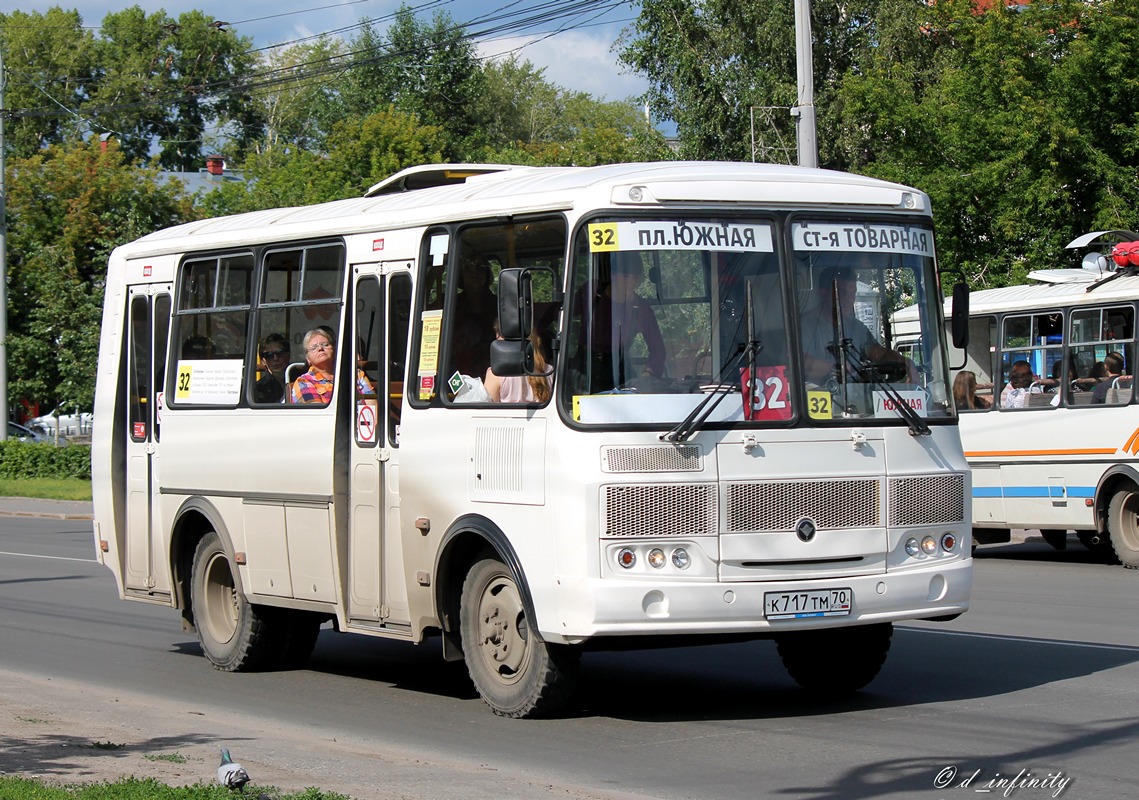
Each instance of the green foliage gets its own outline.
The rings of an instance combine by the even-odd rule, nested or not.
[[[112,143],[105,151],[96,144],[52,146],[29,157],[8,159],[7,187],[9,332],[8,341],[10,395],[52,407],[63,405],[90,409],[92,405],[106,262],[114,247],[157,229],[193,218],[195,212],[178,185],[162,181],[157,172],[126,164],[121,151]]]
[[[89,480],[91,476],[91,449],[89,445],[74,444],[64,447],[56,447],[49,443],[36,443],[13,441],[0,442],[0,479],[63,478]]]
[[[182,787],[171,787],[151,779],[127,778],[119,781],[61,786],[48,784],[41,781],[9,776],[0,776],[0,798],[7,800],[232,800],[234,793],[222,785],[201,783]],[[247,785],[244,794],[253,797],[265,790],[280,800],[352,800],[346,796],[313,788],[294,793],[281,793],[271,787]]]

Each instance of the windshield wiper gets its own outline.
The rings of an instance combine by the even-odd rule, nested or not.
[[[901,395],[896,388],[882,378],[878,370],[872,365],[865,364],[849,340],[843,340],[843,349],[853,368],[864,381],[869,381],[879,386],[894,404],[898,413],[906,422],[911,435],[930,435],[931,431],[929,427],[918,413],[913,410]]]
[[[746,283],[746,291],[747,341],[739,346],[734,358],[723,363],[716,376],[716,385],[712,392],[705,395],[682,421],[666,433],[660,436],[661,440],[678,444],[686,441],[699,431],[709,416],[733,387],[723,383],[724,374],[727,370],[738,366],[746,355],[748,359],[749,375],[754,375],[755,357],[763,348],[761,343],[755,336],[754,327],[752,291],[751,283]]]

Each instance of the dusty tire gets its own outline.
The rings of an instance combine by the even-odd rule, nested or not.
[[[1046,543],[1056,550],[1061,551],[1066,549],[1067,543],[1067,530],[1051,529],[1040,529],[1041,534]]]
[[[496,714],[517,718],[534,717],[554,713],[568,702],[577,678],[579,654],[576,648],[545,643],[529,625],[521,594],[511,573],[499,560],[486,559],[473,564],[463,584],[460,611],[460,628],[464,656],[471,679],[478,693]]]
[[[1122,490],[1113,495],[1108,507],[1107,523],[1110,545],[1116,558],[1125,566],[1132,569],[1139,568],[1139,490]]]
[[[195,551],[191,577],[191,600],[195,625],[204,654],[217,669],[224,671],[251,671],[271,666],[283,647],[279,625],[273,626],[268,618],[272,610],[259,608],[251,604],[237,592],[232,565],[217,533],[209,532],[199,543]]]
[[[787,672],[802,688],[825,697],[840,697],[862,689],[875,678],[885,661],[892,640],[892,623],[880,623],[871,625],[786,633],[776,637],[778,652]]]

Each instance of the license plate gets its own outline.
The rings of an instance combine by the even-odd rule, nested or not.
[[[764,594],[764,616],[772,620],[841,616],[850,615],[853,593],[848,587],[797,592],[773,592]]]

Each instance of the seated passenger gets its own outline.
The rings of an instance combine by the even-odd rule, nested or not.
[[[1124,367],[1124,358],[1120,353],[1113,351],[1107,354],[1103,363],[1106,375],[1095,387],[1092,393],[1091,404],[1102,404],[1106,403],[1107,394],[1117,379],[1122,375]]]
[[[1033,383],[1034,375],[1029,361],[1019,360],[1012,364],[1008,374],[1009,382],[1001,393],[1001,407],[1007,409],[1016,409],[1023,408],[1026,403],[1026,397]]]
[[[327,404],[331,401],[334,385],[335,347],[331,330],[322,326],[309,331],[305,335],[302,342],[309,370],[297,377],[291,388],[290,402],[297,404]]]
[[[254,401],[258,403],[274,403],[283,402],[285,389],[285,370],[290,361],[290,347],[287,339],[279,333],[271,333],[260,343],[259,352],[263,366],[261,376],[256,382],[253,389]]]
[[[969,370],[963,370],[955,377],[953,390],[956,407],[960,410],[974,410],[987,409],[991,406],[987,400],[976,395],[977,385],[976,374]]]
[[[546,403],[551,396],[552,378],[544,373],[549,371],[541,340],[536,332],[532,332],[529,338],[534,350],[534,369],[535,375],[500,377],[493,372],[492,368],[488,368],[484,379],[484,386],[491,401],[505,403]],[[496,319],[494,326],[496,339],[502,339]]]

